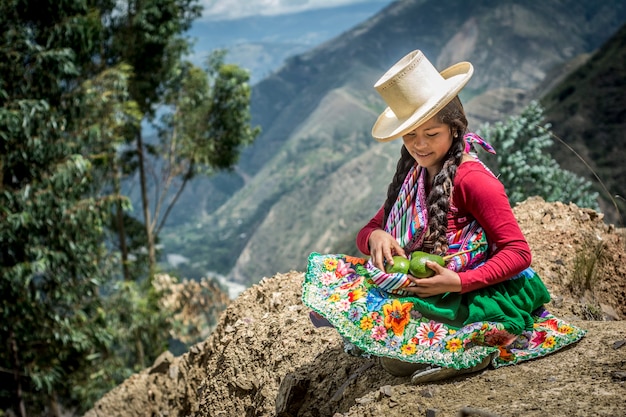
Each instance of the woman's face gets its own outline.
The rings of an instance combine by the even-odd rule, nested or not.
[[[443,165],[445,157],[452,144],[453,140],[452,134],[449,125],[438,121],[437,117],[433,117],[419,127],[403,136],[404,145],[419,165],[427,169],[431,180],[440,171]]]

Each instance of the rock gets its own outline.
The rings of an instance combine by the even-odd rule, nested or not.
[[[626,381],[626,371],[613,371],[611,374],[612,379],[615,381]]]
[[[433,398],[435,395],[435,391],[434,387],[430,386],[423,389],[419,392],[422,397],[427,398]]]
[[[174,361],[174,356],[170,351],[165,351],[156,359],[154,363],[149,372],[149,374],[159,373],[163,374],[167,373],[171,363]]]
[[[392,391],[392,387],[390,385],[386,385],[379,388],[379,397],[383,398],[384,397],[391,397],[393,393]]]
[[[292,374],[287,374],[281,383],[276,396],[276,413],[278,417],[287,417],[296,416],[302,405],[310,383],[308,379],[304,377]]]

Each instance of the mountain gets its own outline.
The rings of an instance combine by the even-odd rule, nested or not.
[[[584,54],[591,54],[626,22],[626,6],[623,1],[581,2],[574,0],[549,0],[541,2],[528,2],[521,0],[490,0],[467,2],[448,0],[405,0],[393,3],[371,18],[343,34],[303,54],[289,58],[283,67],[254,86],[252,100],[253,124],[262,126],[263,132],[254,145],[244,150],[234,173],[220,175],[209,181],[197,182],[178,207],[177,221],[161,235],[166,252],[183,254],[194,268],[228,274],[230,279],[248,284],[279,272],[304,269],[309,252],[355,252],[354,235],[381,205],[399,154],[400,141],[380,145],[371,139],[370,128],[384,105],[372,86],[385,70],[410,50],[421,49],[440,70],[460,60],[472,61],[476,74],[461,94],[473,130],[485,122],[497,121],[515,113],[531,99],[540,97],[547,92],[538,90],[547,77],[571,67]]]
[[[339,35],[346,30],[363,21],[379,11],[389,0],[370,1],[372,0],[338,7],[316,9],[302,12],[272,16],[256,16],[224,20],[196,20],[187,35],[195,40],[193,61],[199,65],[209,52],[219,48],[228,50],[226,60],[249,70],[251,77],[251,84],[255,84],[279,68],[287,57],[302,53],[322,43]]]
[[[623,162],[626,158],[626,108],[625,104],[626,90],[626,24],[595,53],[546,95],[542,99],[547,121],[551,123],[553,131],[567,143],[566,147],[557,141],[550,152],[563,167],[589,179],[597,184],[596,175],[601,179],[606,189],[598,186],[598,192],[605,197],[602,209],[608,213],[612,213],[611,220],[623,224],[623,220],[618,217],[612,203],[616,205],[620,212],[626,212],[626,185],[623,180],[626,175],[626,167]],[[589,166],[584,165],[578,156],[567,148],[572,147],[577,154],[581,156]],[[615,197],[613,202],[607,201],[607,194]]]

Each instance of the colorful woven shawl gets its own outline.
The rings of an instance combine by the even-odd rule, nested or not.
[[[428,209],[425,191],[425,170],[416,164],[410,169],[402,185],[397,198],[389,213],[384,229],[391,234],[405,251],[409,255],[422,246],[425,237],[428,218]],[[476,267],[485,261],[488,248],[486,237],[477,222],[473,222],[453,235],[448,235],[449,245],[447,255],[466,250],[471,251],[454,257],[447,262],[447,267],[458,272]],[[370,259],[365,266],[371,275],[372,279],[382,290],[397,294],[406,294],[402,289],[409,286],[411,282],[406,274],[400,273],[387,273],[377,268]],[[473,133],[467,133],[464,137],[466,144],[466,152],[471,151],[471,144],[477,144],[483,147],[487,152],[495,153],[494,148],[477,135]],[[477,156],[472,154],[479,163]]]

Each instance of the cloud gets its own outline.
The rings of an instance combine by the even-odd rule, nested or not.
[[[204,7],[203,19],[210,20],[228,20],[257,15],[269,16],[299,12],[322,8],[329,8],[351,4],[360,3],[381,3],[390,1],[378,0],[200,0]]]

